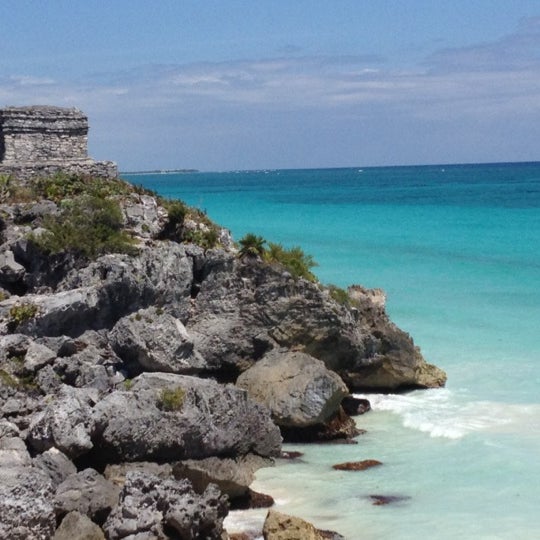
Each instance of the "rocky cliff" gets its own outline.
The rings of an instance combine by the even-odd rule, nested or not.
[[[268,263],[255,254],[241,256],[228,233],[199,212],[119,181],[60,175],[25,185],[10,177],[0,188],[0,479],[0,538],[61,538],[62,531],[87,527],[98,538],[222,538],[228,499],[246,495],[254,470],[279,454],[282,437],[305,440],[355,436],[355,426],[340,405],[350,391],[372,389],[388,391],[441,386],[445,380],[444,372],[426,363],[410,337],[388,320],[380,294],[357,286],[338,297],[332,289],[294,275],[279,262]]]

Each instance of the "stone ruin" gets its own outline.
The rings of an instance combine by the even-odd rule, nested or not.
[[[60,172],[115,178],[118,174],[116,163],[109,161],[96,161],[88,157],[87,149],[88,119],[79,109],[47,106],[30,106],[26,107],[9,107],[0,109],[0,174],[7,174],[22,179],[48,176]]]

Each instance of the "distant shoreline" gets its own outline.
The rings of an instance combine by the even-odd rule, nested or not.
[[[121,171],[120,175],[121,174],[137,175],[156,174],[167,174],[190,173],[196,173],[200,171],[196,169],[161,169],[159,170],[137,171]]]

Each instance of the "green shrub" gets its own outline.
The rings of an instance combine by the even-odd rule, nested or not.
[[[196,229],[198,230],[189,230],[185,231],[182,238],[184,242],[192,243],[201,247],[204,249],[210,249],[216,247],[218,244],[219,238],[218,231],[213,227],[206,230]]]
[[[62,212],[55,216],[47,216],[42,225],[48,230],[40,236],[33,236],[32,240],[40,247],[47,252],[54,253],[69,251],[84,255],[90,258],[94,258],[102,254],[115,252],[134,253],[133,240],[122,228],[123,224],[121,209],[114,199],[104,199],[91,195],[84,195],[65,203]]]
[[[317,278],[310,270],[317,265],[312,256],[305,254],[301,248],[296,246],[289,249],[285,248],[279,243],[269,243],[268,248],[264,254],[265,261],[272,263],[278,263],[282,265],[295,277],[300,277],[308,280],[312,282],[316,282]]]
[[[344,289],[341,288],[334,285],[330,285],[327,287],[331,297],[340,304],[346,306],[350,304],[350,298],[348,292]]]
[[[166,388],[162,389],[159,396],[158,403],[161,409],[167,411],[179,411],[182,407],[184,402],[185,396],[185,390],[179,386],[175,388]]]
[[[9,322],[10,326],[14,328],[20,325],[20,324],[33,318],[36,316],[39,310],[38,306],[29,302],[25,302],[20,304],[16,304],[11,307],[9,311]]]
[[[263,257],[266,251],[265,248],[266,240],[261,236],[256,235],[252,233],[248,233],[239,241],[240,247],[239,255],[242,257],[248,256],[249,257]]]
[[[36,195],[58,202],[66,198],[71,198],[83,195],[104,198],[119,195],[125,195],[134,191],[133,187],[125,181],[119,179],[94,177],[60,172],[50,177],[40,178],[34,182],[33,187]]]

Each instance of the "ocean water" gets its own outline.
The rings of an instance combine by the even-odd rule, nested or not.
[[[374,411],[357,418],[358,426],[368,431],[353,445],[287,445],[305,453],[304,458],[259,471],[254,488],[274,496],[279,510],[309,519],[321,528],[337,530],[348,539],[540,539],[540,163],[258,171],[216,173],[125,175],[128,179],[207,211],[211,218],[231,230],[237,240],[250,231],[288,246],[299,245],[319,262],[316,272],[322,282],[345,286],[355,283],[386,290],[388,311],[394,321],[413,336],[427,360],[445,369],[449,378],[445,389],[412,392],[404,395],[368,395]],[[337,472],[330,467],[337,462],[372,458],[382,461],[384,466],[362,472]],[[231,514],[226,523],[231,527],[255,528],[263,520],[266,511],[251,511]],[[372,495],[392,495],[401,499],[384,507],[373,505]]]

